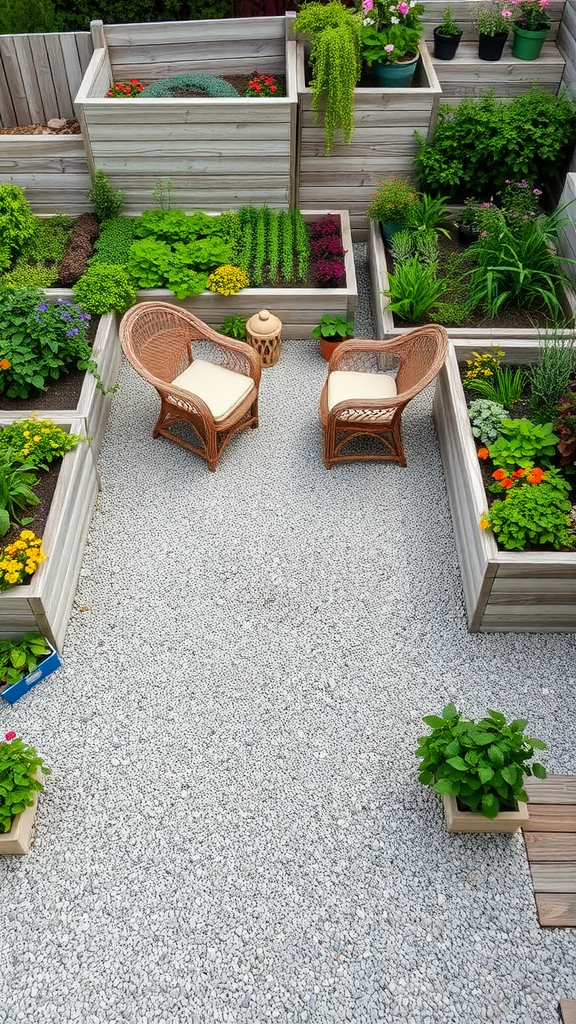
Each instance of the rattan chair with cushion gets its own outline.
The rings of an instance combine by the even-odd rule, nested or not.
[[[219,334],[186,310],[161,302],[139,303],[126,313],[120,324],[120,342],[128,359],[137,372],[157,390],[161,400],[160,416],[153,430],[153,437],[165,436],[204,458],[212,472],[225,447],[234,435],[245,428],[258,426],[258,390],[261,373],[260,359],[256,352],[245,343]],[[188,440],[169,429],[177,423],[185,423],[193,428],[192,440]],[[194,358],[194,344],[201,342],[209,343],[210,359]]]
[[[388,341],[352,340],[340,344],[330,359],[328,374],[320,399],[320,418],[323,430],[323,462],[329,470],[335,463],[359,460],[395,461],[406,467],[406,462],[401,433],[401,415],[406,405],[433,380],[443,365],[447,354],[448,338],[443,326],[429,325]],[[358,439],[368,437],[375,441],[374,445],[359,444]]]

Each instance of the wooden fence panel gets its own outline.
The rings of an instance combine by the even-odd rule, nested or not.
[[[21,35],[6,35],[0,37],[0,123],[2,127],[21,126],[44,122],[57,117],[70,118],[74,116],[73,102],[92,54],[92,46],[90,32],[77,33],[56,33]]]

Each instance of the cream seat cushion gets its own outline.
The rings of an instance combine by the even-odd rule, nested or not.
[[[351,371],[332,371],[328,377],[328,391],[327,395],[329,411],[339,403],[345,401],[356,402],[368,399],[386,399],[396,397],[397,391],[395,379],[387,374]]]
[[[185,391],[200,398],[206,403],[216,422],[223,421],[246,397],[255,386],[252,378],[205,360],[195,359],[189,367],[170,382]]]

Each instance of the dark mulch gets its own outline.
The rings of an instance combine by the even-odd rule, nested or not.
[[[475,327],[500,328],[518,328],[545,327],[548,322],[545,314],[540,310],[533,307],[522,307],[515,304],[502,309],[497,318],[491,319],[479,319],[468,325]],[[466,247],[461,244],[458,237],[457,229],[453,228],[450,238],[439,235],[439,276],[443,275],[443,267],[449,265],[451,259],[466,252]],[[394,263],[388,243],[385,243],[387,267],[394,272]],[[448,302],[457,300],[457,295],[448,288],[447,292],[441,297],[441,301]],[[402,327],[414,326],[394,315],[395,326]],[[460,274],[472,267],[472,260],[459,269]],[[457,327],[463,325],[448,322],[444,322],[445,327]]]
[[[39,483],[33,490],[40,500],[39,504],[28,508],[25,513],[24,518],[33,516],[33,522],[24,527],[20,526],[10,530],[10,532],[0,539],[0,549],[16,540],[22,529],[32,529],[39,538],[43,535],[62,463],[62,458],[53,462],[47,471],[38,470]]]
[[[222,78],[236,89],[240,97],[243,97],[250,81],[254,74],[267,74],[267,71],[255,71],[249,75],[223,75],[217,76]],[[181,88],[177,88],[172,91],[172,96],[177,97],[206,98],[205,94],[199,91],[187,90]],[[286,90],[286,81],[285,76],[274,74],[274,78],[281,88],[281,94],[284,95]],[[261,97],[264,99],[270,97]]]
[[[74,410],[77,406],[86,371],[73,369],[70,373],[63,376],[57,381],[49,385],[48,391],[39,391],[25,399],[11,399],[0,394],[0,408],[4,411],[16,413],[21,410]],[[93,346],[100,317],[93,317],[89,324],[87,335],[89,342]]]

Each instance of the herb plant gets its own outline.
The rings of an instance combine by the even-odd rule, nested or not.
[[[419,781],[438,793],[454,796],[463,809],[479,813],[492,820],[502,810],[514,810],[518,802],[527,802],[528,797],[523,787],[523,776],[546,777],[546,769],[538,762],[532,762],[535,750],[543,750],[547,747],[543,741],[525,736],[526,720],[516,719],[507,724],[504,714],[490,709],[486,717],[477,722],[460,714],[452,703],[443,708],[442,717],[428,714],[423,720],[432,730],[430,734],[419,738],[419,746],[415,754],[421,759]]]
[[[36,791],[42,791],[45,786],[35,778],[39,769],[43,775],[50,774],[50,769],[46,767],[34,748],[27,745],[17,737],[15,731],[6,732],[4,742],[0,742],[0,833],[6,833],[10,831],[13,818],[27,807],[33,805]]]
[[[340,340],[344,338],[352,338],[354,335],[354,322],[341,315],[324,314],[319,323],[312,331],[312,336],[316,338],[323,338],[329,340]]]
[[[477,399],[470,403],[469,413],[473,435],[480,440],[483,445],[489,445],[496,441],[501,433],[502,423],[509,415],[504,406],[496,402],[484,399]]]
[[[0,452],[0,535],[5,535],[13,524],[25,525],[31,522],[31,518],[22,518],[22,512],[27,506],[36,505],[40,502],[33,489],[38,482],[38,478],[32,470],[32,464],[28,462],[23,463],[13,461],[9,452]]]
[[[437,31],[440,36],[458,36],[462,35],[462,31],[458,27],[454,19],[452,11],[450,7],[446,7],[443,13],[442,21],[438,27]]]
[[[42,635],[29,633],[17,639],[0,639],[0,686],[9,686],[15,684],[24,676],[28,675],[36,669],[41,661],[45,659],[51,652],[50,646]]]
[[[0,459],[10,456],[15,461],[40,468],[76,448],[79,443],[87,439],[78,434],[70,433],[48,419],[39,419],[31,417],[15,421],[0,429]]]
[[[98,263],[113,264],[118,266],[127,264],[129,258],[130,248],[134,239],[138,222],[136,218],[120,217],[115,217],[102,221],[100,233],[94,244],[94,252],[89,261],[91,266]]]
[[[397,267],[413,257],[416,253],[416,234],[406,227],[393,234],[388,243],[394,263],[394,266]]]
[[[384,290],[383,294],[389,298],[389,308],[403,320],[416,323],[423,321],[428,315],[447,288],[447,282],[443,280],[436,280],[434,268],[421,262],[417,257],[413,257],[399,266],[394,274],[389,274],[389,288]]]
[[[559,439],[552,429],[552,423],[536,424],[525,418],[507,419],[502,421],[500,437],[490,446],[489,453],[494,466],[510,472],[516,467],[524,468],[537,463],[547,467],[551,465],[555,452],[555,447]]]
[[[573,548],[576,542],[576,535],[573,531],[570,514],[571,504],[565,493],[558,485],[558,479],[547,482],[545,473],[530,485],[529,478],[531,474],[527,474],[528,485],[511,488],[504,498],[494,501],[489,511],[482,516],[480,522],[481,528],[491,527],[499,544],[507,550],[525,550],[529,545],[538,547],[549,546],[556,550],[563,548]]]
[[[225,336],[237,339],[242,341],[246,340],[246,328],[247,318],[239,315],[232,315],[225,318],[219,328],[219,332]]]
[[[23,189],[15,185],[4,183],[0,185],[0,270],[9,268],[14,258],[32,237],[36,227],[36,219],[24,194]]]
[[[92,315],[100,315],[114,311],[122,314],[136,302],[137,291],[127,271],[123,266],[102,263],[98,263],[89,267],[85,274],[80,278],[74,287],[74,296],[84,310]]]
[[[103,221],[118,216],[123,204],[124,196],[122,192],[112,187],[105,172],[101,170],[96,170],[92,186],[87,195],[94,207],[96,215],[100,221]]]
[[[531,389],[531,409],[535,419],[540,422],[553,419],[558,404],[569,389],[570,383],[576,370],[576,352],[574,331],[568,332],[552,328],[542,334],[539,340],[539,354],[537,363],[532,367],[530,375]]]
[[[500,366],[495,368],[493,374],[489,377],[478,377],[464,382],[467,388],[488,400],[509,407],[514,405],[521,397],[528,380],[528,374],[524,369],[507,366]]]

